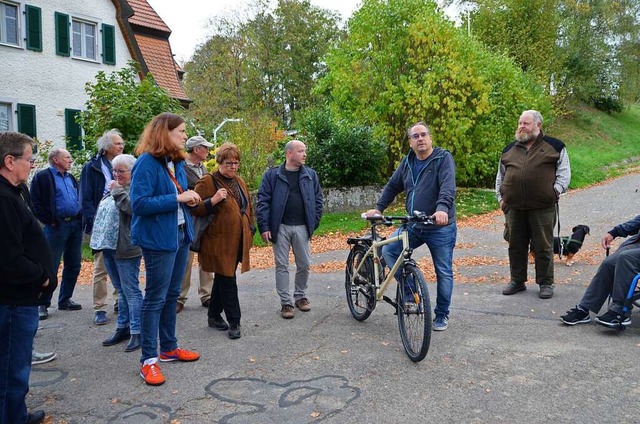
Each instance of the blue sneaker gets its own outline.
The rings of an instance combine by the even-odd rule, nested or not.
[[[94,323],[97,325],[103,325],[107,324],[108,319],[105,311],[97,311],[95,314],[95,315]]]
[[[447,329],[448,327],[448,316],[442,315],[436,315],[436,316],[433,322],[433,326],[432,327],[434,331],[443,331]]]

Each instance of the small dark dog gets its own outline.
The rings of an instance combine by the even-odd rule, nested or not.
[[[562,246],[562,253],[566,266],[572,266],[574,262],[573,259],[574,255],[581,249],[586,235],[590,234],[590,228],[586,225],[578,225],[572,228],[572,235],[569,237],[554,237],[553,246],[554,254],[559,254]],[[532,244],[530,245],[529,260],[530,263],[534,263],[535,259],[535,255]]]

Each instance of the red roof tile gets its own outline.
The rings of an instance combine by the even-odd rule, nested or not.
[[[153,75],[158,85],[166,89],[171,97],[182,100],[188,100],[188,98],[179,82],[174,60],[168,40],[156,38],[140,34],[134,34],[137,43],[147,66],[149,70]]]
[[[146,0],[127,0],[128,3],[134,11],[134,14],[127,20],[132,24],[154,29],[170,33],[171,31],[168,27]]]

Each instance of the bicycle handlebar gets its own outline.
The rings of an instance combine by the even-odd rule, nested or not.
[[[399,221],[403,223],[413,222],[417,222],[422,223],[429,225],[435,225],[435,219],[433,215],[427,215],[426,213],[419,211],[414,211],[412,215],[397,216],[387,215],[381,215],[367,216],[365,212],[361,214],[361,218],[367,220],[373,224],[377,224],[390,225],[395,221]]]

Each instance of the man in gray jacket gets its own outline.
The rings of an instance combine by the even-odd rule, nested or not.
[[[455,176],[455,163],[450,152],[439,147],[434,147],[427,123],[419,122],[409,127],[407,133],[411,150],[402,161],[383,190],[375,208],[366,212],[368,216],[380,215],[393,201],[398,194],[404,192],[406,196],[405,207],[408,214],[418,211],[434,216],[436,226],[418,223],[408,227],[410,248],[415,249],[424,244],[429,248],[437,278],[437,293],[433,331],[443,331],[448,328],[449,310],[454,283],[453,274],[453,255],[457,234],[455,200],[456,189]],[[387,265],[391,267],[400,255],[403,246],[401,242],[395,242],[383,247],[382,253]],[[391,237],[398,235],[397,230]]]
[[[294,318],[294,305],[303,312],[310,311],[310,303],[306,295],[310,265],[310,238],[319,225],[323,207],[323,197],[317,174],[314,170],[304,165],[306,158],[306,145],[298,140],[291,140],[285,146],[286,161],[279,167],[270,169],[265,172],[258,193],[257,222],[262,239],[267,243],[272,241],[276,270],[276,287],[281,303],[281,314],[284,319]],[[289,253],[292,249],[296,263],[295,290],[292,298],[289,289]]]

